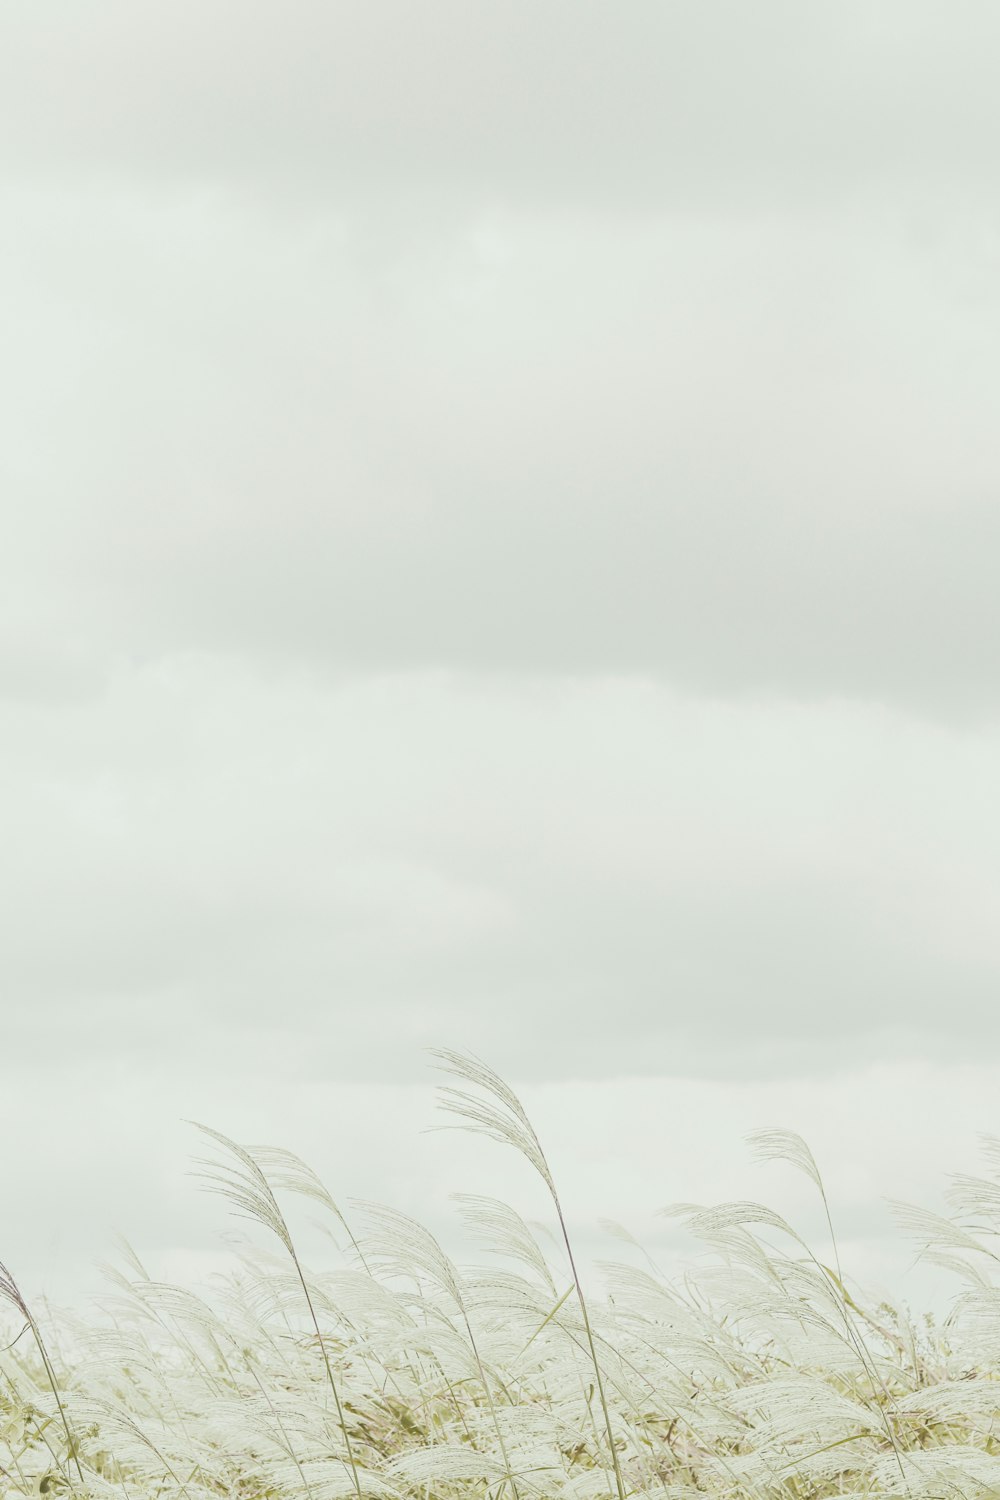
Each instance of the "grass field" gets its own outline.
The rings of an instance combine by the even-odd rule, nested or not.
[[[650,1262],[608,1268],[608,1291],[599,1297],[581,1285],[555,1182],[540,1143],[516,1096],[482,1063],[444,1051],[436,1056],[450,1078],[440,1103],[462,1123],[518,1150],[545,1184],[552,1201],[552,1242],[506,1205],[486,1197],[464,1197],[461,1213],[503,1264],[460,1271],[428,1231],[390,1208],[370,1208],[354,1226],[308,1167],[285,1151],[243,1147],[206,1128],[202,1182],[261,1230],[261,1250],[201,1292],[155,1282],[126,1245],[121,1269],[109,1269],[103,1319],[51,1318],[28,1305],[11,1273],[0,1266],[5,1348],[0,1355],[0,1495],[311,1497],[489,1497],[662,1497],[1000,1496],[1000,1291],[994,1281],[1000,1213],[1000,1141],[986,1142],[989,1177],[952,1179],[953,1221],[901,1206],[900,1225],[965,1282],[943,1326],[848,1292],[835,1254],[823,1265],[785,1221],[757,1203],[671,1209],[716,1254],[705,1273],[673,1284]],[[302,1264],[285,1214],[297,1196],[324,1210],[340,1251],[326,1270]],[[809,1177],[826,1209],[822,1179],[804,1142],[791,1134],[763,1132],[754,1141],[760,1155],[784,1158]]]

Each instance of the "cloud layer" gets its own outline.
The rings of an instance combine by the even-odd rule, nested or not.
[[[660,1087],[704,1103],[703,1150],[730,1149],[727,1092],[746,1086],[774,1123],[805,1087],[847,1113],[867,1077],[883,1080],[885,1137],[979,1066],[966,1126],[988,1130],[997,1023],[1000,649],[995,593],[1000,226],[994,206],[998,14],[992,6],[733,4],[394,3],[73,5],[11,3],[0,21],[0,166],[9,230],[0,246],[3,531],[0,548],[0,798],[5,1128],[22,1143],[0,1167],[0,1202],[22,1205],[15,1251],[41,1260],[53,1200],[105,1224],[77,1150],[105,1151],[107,1202],[147,1148],[160,1188],[179,1160],[163,1132],[180,1111],[282,1143],[301,1089],[313,1100],[301,1147],[319,1138],[320,1099],[348,1089],[393,1120],[430,1044],[472,1048],[579,1126],[584,1087],[621,1101]],[[437,1205],[434,1171],[389,1172],[375,1135],[353,1131],[356,1176]],[[147,1201],[137,1234],[176,1260],[197,1221],[167,1197],[176,1229]],[[872,1267],[882,1253],[870,1181],[852,1211]],[[846,1174],[863,1144],[846,1134],[830,1158]],[[638,1136],[639,1175],[659,1150]]]
[[[12,435],[4,486],[18,508],[5,682],[64,682],[113,653],[205,649],[354,670],[450,669],[541,674],[641,673],[695,690],[857,696],[941,718],[994,716],[998,671],[991,560],[998,544],[995,445],[998,227],[989,192],[994,89],[981,60],[998,21],[988,7],[968,7],[946,37],[931,8],[846,6],[823,18],[790,6],[630,7],[626,17],[600,7],[302,6],[279,17],[225,5],[145,16],[108,4],[77,18],[55,7],[13,10],[3,108],[14,218],[4,310]]]

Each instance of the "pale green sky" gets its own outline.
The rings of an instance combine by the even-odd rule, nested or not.
[[[840,1186],[859,1271],[891,1266],[882,1193],[938,1200],[945,1169],[974,1169],[975,1131],[998,1131],[1000,766],[998,166],[1000,10],[984,4],[444,3],[11,3],[0,18],[0,396],[0,885],[6,1046],[0,1119],[14,1150],[0,1154],[1,1257],[58,1296],[119,1227],[150,1255],[204,1254],[214,1230],[181,1177],[191,1143],[180,1115],[306,1153],[336,1193],[390,1197],[443,1223],[444,1188],[491,1189],[448,1173],[446,1150],[401,1168],[377,1130],[345,1123],[366,1108],[409,1143],[426,1103],[425,1045],[471,1047],[537,1099],[561,1142],[584,1233],[600,1213],[626,1218],[695,1192],[692,1169],[715,1191],[764,1196],[739,1137],[756,1124],[802,1129]],[[598,1178],[586,1087],[600,1097],[615,1171]],[[646,1127],[628,1122],[640,1099],[668,1101]],[[949,1117],[934,1133],[928,1098]]]

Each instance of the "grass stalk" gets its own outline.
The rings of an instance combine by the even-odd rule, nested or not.
[[[30,1330],[38,1350],[46,1376],[57,1406],[66,1437],[68,1454],[72,1459],[81,1486],[86,1486],[78,1450],[78,1441],[71,1428],[60,1394],[58,1384],[41,1331],[18,1286],[7,1266],[0,1262],[0,1295],[16,1308]],[[73,1489],[73,1481],[67,1472],[67,1481]]]
[[[487,1101],[464,1090],[447,1087],[441,1089],[443,1108],[463,1119],[467,1128],[517,1149],[540,1175],[552,1199],[584,1323],[613,1468],[618,1500],[627,1500],[601,1369],[596,1350],[589,1311],[576,1264],[565,1218],[552,1173],[537,1135],[516,1095],[495,1073],[479,1060],[445,1049],[434,1049],[432,1055],[440,1060],[444,1072],[481,1088]]]
[[[218,1192],[230,1200],[239,1216],[249,1218],[272,1230],[287,1251],[301,1287],[335,1404],[357,1500],[363,1500],[361,1482],[339,1389],[333,1371],[306,1276],[286,1220],[265,1174],[250,1151],[209,1127],[190,1122],[234,1155],[244,1170],[222,1167],[211,1161],[202,1161],[200,1176],[208,1190]]]

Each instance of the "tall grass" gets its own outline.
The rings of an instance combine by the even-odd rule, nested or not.
[[[109,1289],[100,1318],[45,1317],[30,1308],[12,1274],[0,1265],[0,1293],[9,1321],[0,1356],[0,1497],[39,1495],[338,1500],[479,1500],[601,1500],[858,1496],[981,1497],[1000,1495],[1000,1254],[1000,1141],[985,1142],[989,1176],[953,1179],[951,1220],[898,1204],[898,1219],[929,1255],[965,1282],[944,1327],[884,1304],[873,1308],[846,1288],[822,1177],[804,1142],[786,1132],[763,1132],[753,1140],[759,1154],[784,1158],[811,1179],[826,1214],[834,1262],[827,1266],[784,1219],[758,1203],[670,1207],[715,1255],[699,1276],[674,1283],[653,1264],[604,1264],[605,1294],[584,1286],[555,1179],[538,1136],[515,1094],[484,1064],[449,1051],[435,1054],[450,1078],[440,1102],[453,1121],[514,1147],[542,1179],[551,1200],[556,1234],[551,1252],[513,1208],[482,1196],[459,1199],[464,1220],[505,1256],[505,1269],[459,1268],[424,1227],[392,1209],[364,1206],[352,1225],[314,1173],[289,1152],[240,1145],[202,1126],[216,1154],[198,1162],[202,1183],[262,1230],[261,1245],[201,1293],[155,1281],[126,1244],[121,1268],[105,1268]],[[339,1249],[334,1266],[307,1266],[291,1234],[285,1204],[297,1196],[323,1206]]]

